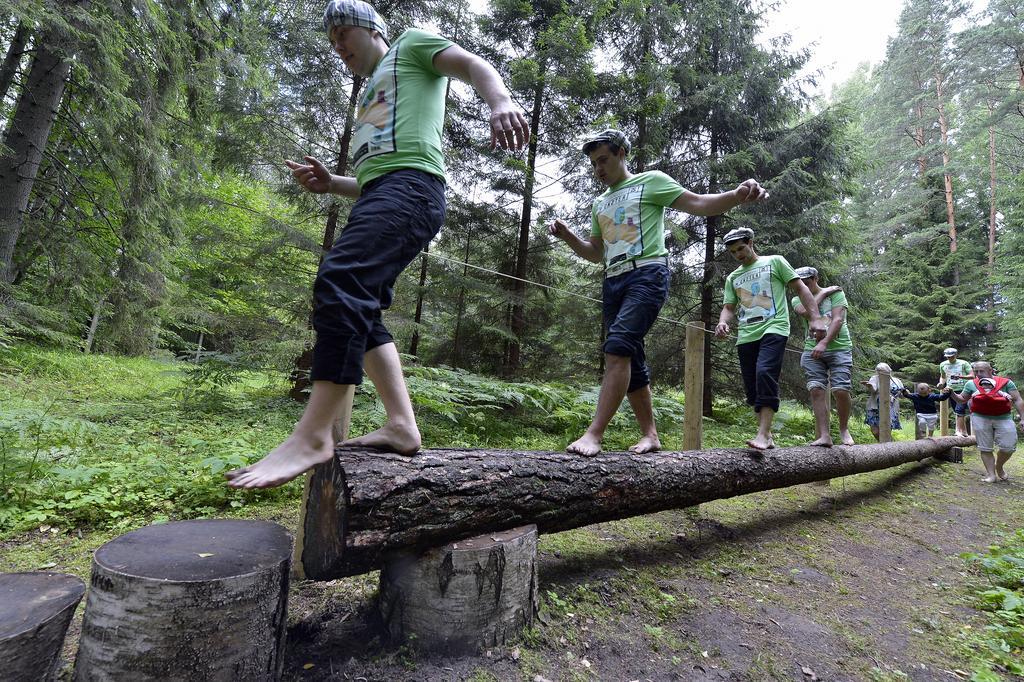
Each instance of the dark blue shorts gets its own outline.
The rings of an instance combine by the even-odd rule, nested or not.
[[[644,337],[653,325],[668,296],[671,273],[666,265],[657,264],[640,267],[618,276],[605,278],[603,286],[603,316],[607,334],[603,349],[605,353],[631,358],[631,374],[627,392],[632,392],[650,384],[650,377],[644,347]]]
[[[953,407],[953,410],[956,415],[965,416],[969,414],[969,406],[967,402],[962,404],[954,400],[949,400]]]
[[[363,187],[361,195],[351,210],[346,226],[321,264],[314,287],[314,327],[317,333],[310,379],[345,384],[359,384],[362,380],[362,365],[365,352],[394,340],[381,321],[381,312],[392,304],[394,283],[401,272],[429,243],[439,230],[445,219],[445,183],[439,178],[423,171],[408,169],[393,172],[375,179]]]

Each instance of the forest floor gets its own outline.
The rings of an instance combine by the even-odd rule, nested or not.
[[[1024,469],[1019,458],[1010,462],[1011,481],[993,485],[981,482],[979,458],[970,451],[962,464],[928,462],[833,480],[828,487],[805,485],[704,504],[698,509],[663,513],[541,537],[539,547],[540,618],[520,641],[468,657],[451,658],[386,646],[373,616],[377,573],[329,582],[294,582],[291,588],[285,678],[299,680],[940,680],[969,679],[970,631],[984,627],[983,613],[974,609],[976,586],[960,553],[981,551],[1015,529],[1024,515]],[[0,542],[0,567],[4,570],[69,570],[87,580],[90,553],[110,536],[105,533],[54,533],[36,530]],[[298,516],[293,505],[264,507],[260,516],[294,528]],[[66,658],[72,660],[81,623],[81,607],[66,641]]]
[[[1010,482],[983,484],[977,452],[969,449],[962,464],[927,462],[833,480],[829,486],[802,485],[541,537],[539,543],[540,616],[518,641],[469,657],[430,656],[412,646],[388,647],[375,621],[376,573],[329,582],[292,581],[284,678],[291,680],[864,680],[998,680],[979,653],[990,614],[980,609],[979,592],[989,584],[964,556],[1007,541],[1024,520],[1024,457],[1018,455],[1009,465]],[[250,390],[204,412],[182,411],[180,400],[151,389],[162,381],[177,381],[164,365],[70,358],[32,351],[37,367],[0,377],[11,398],[0,409],[5,462],[40,451],[55,453],[45,478],[33,473],[31,496],[8,503],[17,527],[0,534],[0,571],[47,570],[70,572],[88,582],[92,552],[111,538],[150,522],[204,516],[269,519],[296,528],[299,486],[291,484],[277,493],[224,493],[213,452],[263,448],[286,433],[298,410],[265,397],[276,391]],[[750,411],[739,408],[707,423],[707,445],[718,447],[751,435]],[[806,440],[811,417],[802,407],[789,405],[777,439]],[[452,445],[510,446],[476,441],[471,433],[434,431]],[[74,660],[84,601],[75,616],[65,645],[65,660]],[[565,434],[539,432],[530,436],[532,449],[557,448]],[[666,448],[679,448],[677,427],[663,426]],[[625,427],[612,435],[617,446],[633,437]],[[80,503],[82,492],[102,488],[104,495]],[[429,430],[450,421],[423,416]],[[50,514],[34,526],[31,514]],[[169,497],[145,497],[149,488]],[[855,436],[864,443],[864,429],[859,424]],[[517,434],[527,429],[506,419]],[[33,414],[32,429],[19,427]]]

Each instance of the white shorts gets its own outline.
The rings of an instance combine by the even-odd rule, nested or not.
[[[995,447],[1004,452],[1014,452],[1017,442],[1017,431],[1015,422],[1011,419],[994,419],[971,413],[971,423],[972,433],[976,436],[978,451],[987,452],[993,452]]]
[[[916,418],[919,423],[923,423],[924,426],[930,430],[932,430],[937,426],[938,420],[938,414],[916,413]]]

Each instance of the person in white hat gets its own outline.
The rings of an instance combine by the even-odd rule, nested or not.
[[[738,320],[737,349],[747,402],[759,414],[759,428],[755,437],[746,441],[751,448],[765,450],[774,447],[771,429],[774,417],[779,407],[779,379],[790,329],[789,307],[786,296],[787,287],[795,293],[807,312],[809,333],[816,339],[824,338],[826,325],[809,290],[785,258],[777,255],[759,256],[754,249],[754,232],[748,228],[738,228],[727,233],[723,240],[729,252],[741,265],[726,277],[723,308],[715,332],[717,339],[727,338],[732,320]]]
[[[318,159],[307,155],[304,164],[286,161],[296,181],[309,191],[356,198],[344,230],[322,262],[314,288],[314,324],[317,334],[311,371],[312,393],[301,419],[287,439],[258,463],[226,473],[230,487],[260,488],[280,485],[333,456],[335,443],[332,428],[353,385],[361,383],[364,369],[374,384],[388,416],[383,428],[345,443],[413,455],[422,443],[393,339],[381,320],[381,311],[390,307],[396,278],[438,232],[445,218],[445,166],[441,142],[448,77],[468,81],[490,108],[491,147],[521,149],[530,137],[528,124],[493,65],[440,36],[418,29],[410,29],[390,42],[386,23],[371,5],[360,0],[330,0],[323,22],[332,47],[354,76],[367,78],[358,108],[351,146],[355,177],[333,175]]]
[[[664,231],[664,213],[669,208],[700,216],[719,215],[739,205],[767,199],[768,193],[756,180],[748,179],[730,191],[717,194],[694,194],[661,171],[630,172],[627,165],[630,144],[624,132],[608,128],[583,139],[581,152],[588,156],[597,180],[608,189],[593,201],[589,240],[580,238],[561,219],[548,226],[551,234],[565,241],[576,254],[594,263],[605,263],[605,273],[602,292],[604,322],[607,333],[603,348],[605,355],[605,372],[594,418],[585,433],[567,447],[567,452],[592,456],[600,452],[604,431],[624,398],[628,398],[641,430],[641,439],[629,449],[636,455],[658,450],[661,446],[654,419],[649,375],[643,341],[668,297],[670,277]]]
[[[958,352],[957,348],[949,347],[944,350],[945,360],[939,364],[940,375],[937,384],[938,388],[948,387],[953,393],[960,393],[964,388],[968,380],[973,379],[972,365],[966,361],[957,358]],[[955,430],[955,436],[963,436],[968,435],[967,420],[969,409],[967,402],[953,401],[956,425]]]
[[[853,344],[847,321],[848,303],[844,292],[838,287],[821,288],[819,284],[817,268],[811,267],[796,268],[796,274],[808,288],[817,303],[819,313],[827,322],[826,334],[820,340],[807,332],[800,364],[805,372],[816,424],[816,438],[808,445],[830,447],[833,443],[830,431],[830,419],[827,391],[831,390],[836,403],[840,440],[843,445],[854,445],[854,440],[849,430],[849,420],[852,404],[851,392],[852,388]],[[807,312],[798,298],[793,297],[790,303],[796,313],[806,319]]]

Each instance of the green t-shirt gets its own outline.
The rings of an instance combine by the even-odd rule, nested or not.
[[[739,267],[726,277],[724,299],[725,304],[734,304],[739,325],[737,345],[757,341],[767,332],[789,337],[790,331],[789,311],[785,294],[788,283],[797,278],[795,271],[784,257],[776,255],[758,257],[752,265]]]
[[[969,400],[972,395],[978,391],[974,380],[968,380],[961,391],[958,392]],[[983,415],[972,412],[971,415],[989,419],[1004,420],[1012,420],[1013,416],[1012,406],[1010,412],[1002,415]],[[1001,390],[1008,393],[1017,389],[1013,381],[1009,380]]]
[[[972,370],[971,365],[965,360],[959,359],[954,362],[944,361],[939,365],[940,375],[945,381],[946,385],[955,392],[961,392],[965,385],[966,380],[962,379],[951,380],[949,376],[954,374],[961,375],[971,374]]]
[[[828,319],[827,325],[831,321],[833,308],[838,307],[849,308],[845,293],[841,291],[837,291],[826,297],[819,306],[819,314]],[[852,350],[853,345],[847,322],[845,320],[839,332],[826,346],[826,351]],[[801,316],[804,321],[805,339],[804,350],[811,351],[817,345],[817,341],[809,332],[807,320]],[[794,296],[791,300],[791,305],[794,309],[801,303],[798,297]]]
[[[665,173],[658,171],[649,171],[637,174],[609,188],[594,200],[592,208],[592,225],[591,236],[600,236],[604,243],[605,268],[636,259],[643,259],[669,255],[665,246],[664,227],[665,208],[671,205],[685,189]]]
[[[411,29],[402,34],[383,57],[369,78],[360,101],[352,141],[352,159],[358,184],[362,186],[384,174],[403,169],[418,169],[445,179],[445,169],[441,143],[446,91],[448,79],[433,67],[433,57],[454,43],[421,30]]]

